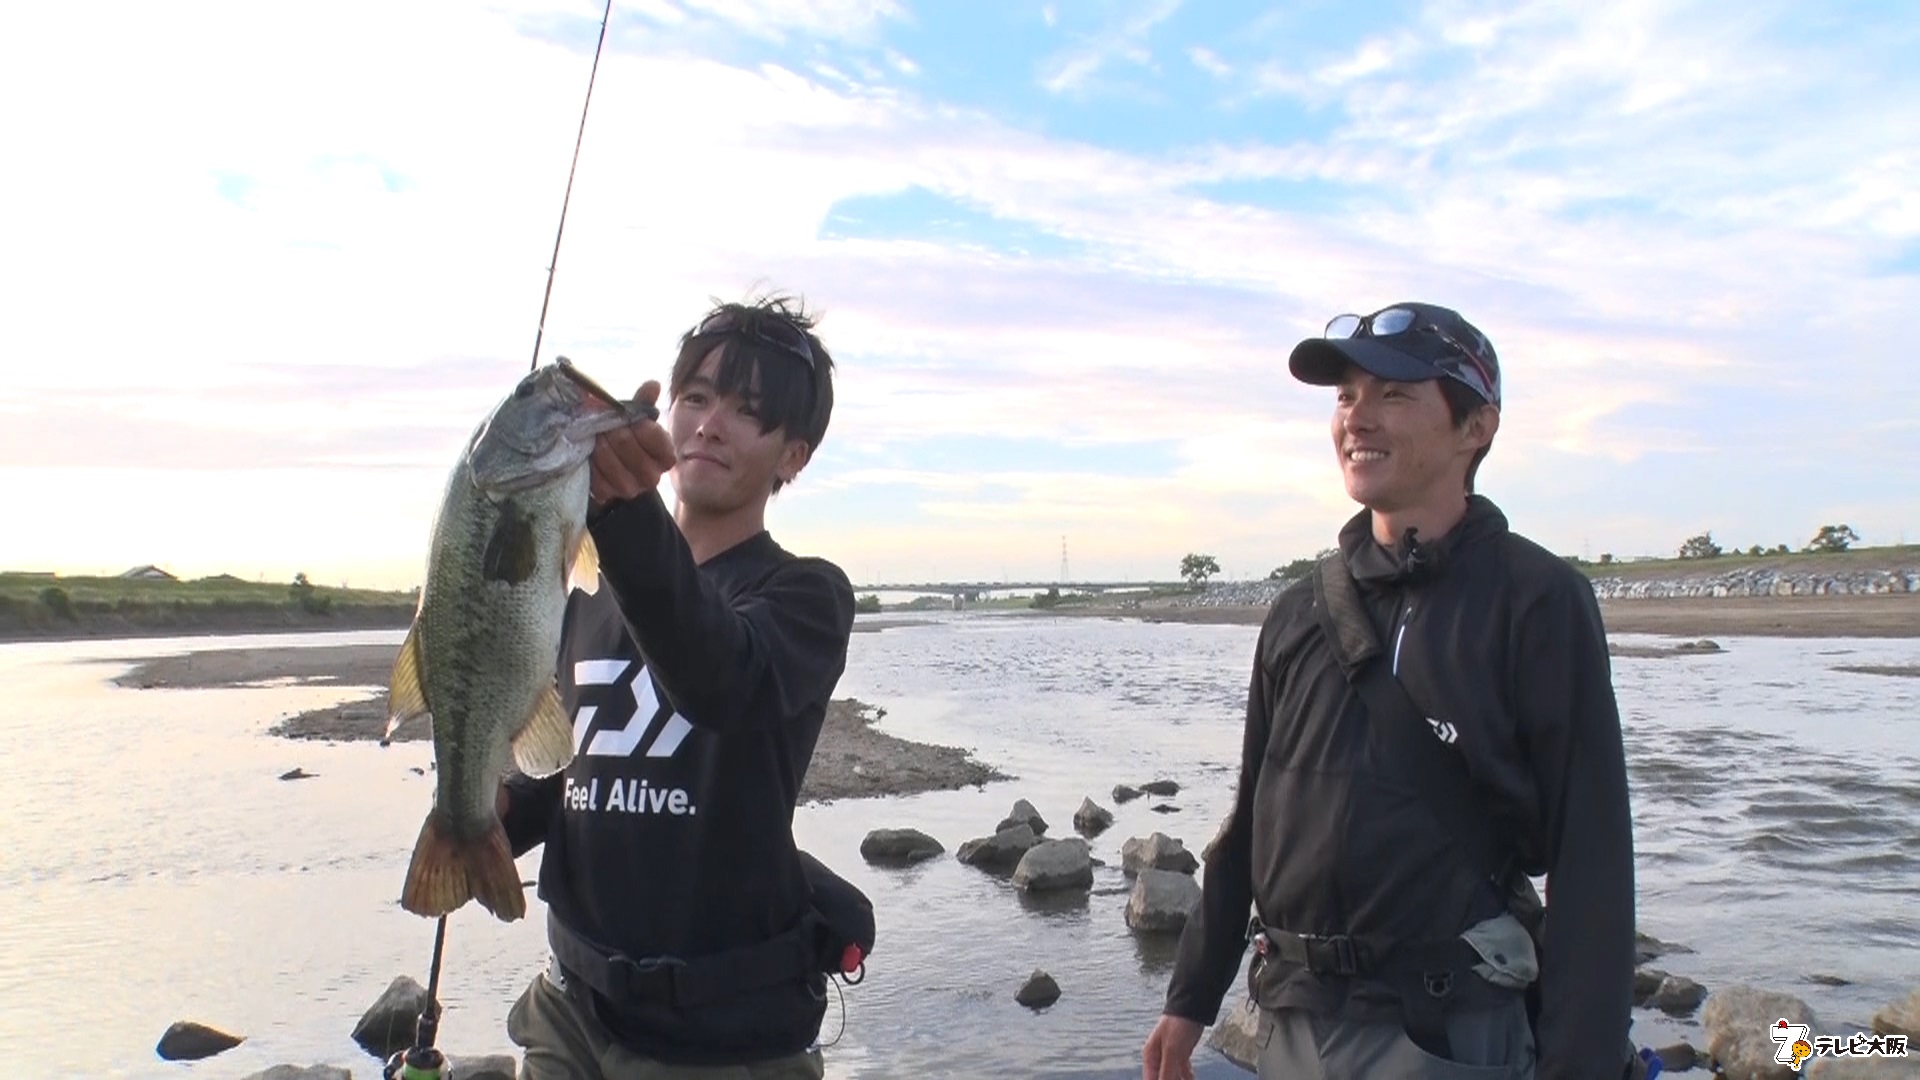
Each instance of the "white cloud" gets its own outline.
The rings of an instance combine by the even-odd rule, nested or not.
[[[1091,33],[1083,35],[1071,46],[1048,58],[1042,65],[1041,86],[1055,94],[1078,93],[1085,91],[1094,77],[1117,60],[1139,67],[1150,67],[1153,63],[1153,52],[1147,41],[1154,28],[1169,18],[1178,10],[1181,0],[1143,0],[1130,10],[1103,24]],[[1054,25],[1054,17],[1049,7],[1047,21],[1049,26]]]
[[[1221,59],[1213,50],[1200,46],[1191,46],[1187,51],[1188,58],[1197,68],[1218,79],[1223,79],[1233,76],[1233,67]]]
[[[1920,105],[1890,96],[1870,110],[1802,105],[1845,61],[1799,59],[1746,19],[1718,28],[1663,8],[1461,10],[1293,67],[1292,91],[1340,115],[1325,131],[1141,153],[1044,136],[942,101],[933,86],[881,86],[860,52],[902,14],[892,4],[685,4],[699,16],[858,45],[752,68],[703,57],[684,37],[628,35],[602,60],[542,353],[566,353],[614,387],[663,374],[674,338],[707,301],[770,285],[801,289],[828,312],[822,331],[842,362],[840,403],[824,457],[782,508],[800,535],[881,559],[889,542],[991,561],[1041,556],[1072,528],[1090,566],[1135,551],[1146,566],[1213,542],[1237,563],[1315,551],[1347,512],[1326,448],[1324,400],[1285,375],[1286,351],[1333,313],[1419,297],[1455,304],[1491,334],[1506,364],[1511,404],[1489,475],[1548,506],[1556,474],[1630,470],[1676,452],[1717,467],[1788,403],[1844,418],[1890,453],[1919,449],[1888,394],[1909,366],[1874,328],[1905,320],[1911,282],[1871,276],[1920,225],[1913,185]],[[0,287],[12,336],[0,444],[10,495],[163,483],[181,521],[222,522],[199,554],[183,524],[164,557],[231,558],[257,542],[315,569],[332,549],[409,565],[340,523],[292,538],[224,522],[236,503],[376,517],[385,544],[416,550],[451,448],[529,359],[599,8],[529,4],[501,22],[447,7],[344,7],[278,24],[266,9],[238,4],[183,13],[136,6],[90,29],[64,8],[9,15],[0,27],[0,92],[49,104],[0,116],[0,136],[25,159],[59,164],[0,177]],[[821,239],[829,210],[845,200],[920,188],[1060,242],[1041,257],[918,241]],[[975,470],[918,456],[923,443],[964,437],[1155,452],[1173,463],[1148,478],[1093,475],[1040,460],[1027,470]],[[1090,64],[1077,86],[1117,63],[1150,62],[1149,37],[1173,7],[1157,3],[1054,59]],[[925,517],[850,536],[831,524],[877,485],[922,491]],[[65,535],[113,531],[84,503],[0,548],[0,564],[55,558]],[[1209,195],[1219,180],[1311,184],[1336,193],[1324,214]],[[1228,81],[1274,78],[1191,45],[1188,59]],[[75,49],[19,42],[82,42],[113,81],[78,80]],[[1814,428],[1779,437],[1812,461],[1827,435]],[[1651,512],[1618,515],[1621,531],[1671,528]],[[912,76],[917,62],[881,47],[872,62]],[[164,553],[101,552],[107,564],[155,561]]]

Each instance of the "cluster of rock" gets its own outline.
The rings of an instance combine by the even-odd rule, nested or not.
[[[361,1018],[351,1033],[354,1041],[379,1061],[371,1075],[380,1076],[387,1059],[413,1045],[419,1018],[427,1006],[427,990],[408,975],[398,976]],[[191,1061],[210,1057],[239,1045],[244,1039],[195,1022],[183,1021],[171,1025],[160,1039],[155,1052],[165,1061]],[[479,1056],[446,1054],[449,1072],[461,1080],[516,1080],[518,1067],[515,1057],[502,1054]],[[352,1080],[352,1070],[331,1064],[298,1065],[280,1064],[248,1075],[244,1080]]]
[[[954,856],[961,863],[994,873],[1009,873],[1012,886],[1028,895],[1093,889],[1095,860],[1085,836],[1096,836],[1114,823],[1114,813],[1085,796],[1071,821],[1082,837],[1045,838],[1050,825],[1030,801],[1020,798],[990,834],[963,841]],[[1123,917],[1129,929],[1141,934],[1179,934],[1201,897],[1201,887],[1194,876],[1201,862],[1177,839],[1158,832],[1127,839],[1121,847],[1122,871],[1134,880]],[[874,829],[862,841],[860,852],[869,863],[896,866],[912,865],[946,853],[942,842],[915,828]],[[1049,973],[1037,969],[1015,993],[1016,1001],[1031,1008],[1044,1008],[1058,1000],[1061,989]],[[1115,802],[1125,802],[1144,794],[1173,795],[1179,790],[1175,781],[1157,780],[1135,787],[1121,784],[1114,789]]]
[[[1703,571],[1672,578],[1650,579],[1603,575],[1590,579],[1597,598],[1604,600],[1789,596],[1878,595],[1920,592],[1920,566],[1869,570],[1805,570],[1775,565],[1725,571],[1717,573]],[[1292,579],[1209,583],[1200,590],[1170,601],[1174,607],[1214,607],[1269,606]]]
[[[1790,569],[1774,566],[1717,573],[1698,573],[1671,579],[1626,579],[1615,576],[1602,576],[1591,579],[1596,596],[1602,600],[1787,596],[1872,595],[1898,593],[1920,593],[1920,568],[1822,572]]]
[[[1172,606],[1216,607],[1269,606],[1282,590],[1293,582],[1285,580],[1260,580],[1254,581],[1208,583],[1201,591],[1183,596],[1173,601]]]

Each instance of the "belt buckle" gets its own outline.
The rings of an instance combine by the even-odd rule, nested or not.
[[[1333,973],[1350,976],[1358,974],[1359,968],[1357,953],[1352,937],[1344,934],[1326,936],[1314,935],[1311,940],[1321,943],[1331,948],[1336,966]]]
[[[624,972],[623,982],[630,996],[638,997],[657,996],[673,1002],[677,996],[677,977],[679,970],[686,966],[684,960],[674,957],[650,957],[636,960],[623,954],[616,954],[608,959],[610,967]]]

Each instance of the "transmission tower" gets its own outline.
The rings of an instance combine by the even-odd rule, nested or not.
[[[1070,579],[1066,537],[1062,536],[1060,569],[1059,570],[1059,583],[1065,585]]]

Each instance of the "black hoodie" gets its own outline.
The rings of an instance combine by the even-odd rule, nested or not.
[[[1361,511],[1341,532],[1341,551],[1362,592],[1396,676],[1436,729],[1435,753],[1460,753],[1523,871],[1545,877],[1549,913],[1542,961],[1538,1077],[1619,1077],[1630,1023],[1635,893],[1629,803],[1621,733],[1602,619],[1589,582],[1565,561],[1509,530],[1504,515],[1485,497],[1472,496],[1466,517],[1447,534],[1396,555],[1373,540],[1371,512]],[[1204,870],[1204,899],[1183,932],[1165,1011],[1211,1025],[1244,954],[1249,904],[1265,925],[1299,933],[1377,935],[1396,941],[1443,941],[1502,908],[1491,887],[1463,896],[1450,848],[1404,772],[1412,763],[1390,760],[1370,734],[1364,706],[1343,675],[1319,627],[1310,584],[1302,581],[1279,595],[1262,627],[1251,681],[1237,799]],[[1279,1003],[1361,1020],[1400,1017],[1385,984],[1299,971],[1281,987]]]

